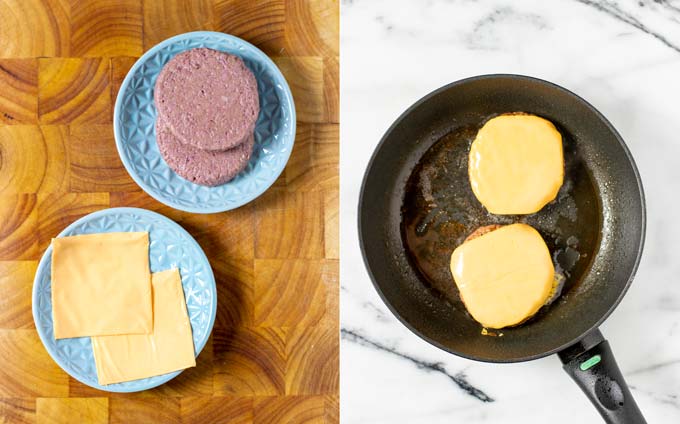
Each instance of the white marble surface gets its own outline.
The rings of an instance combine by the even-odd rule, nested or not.
[[[624,137],[636,160],[646,189],[648,214],[646,247],[636,280],[624,300],[602,328],[639,403],[650,423],[680,423],[680,254],[677,247],[680,231],[680,1],[499,0],[485,1],[448,0],[343,0],[341,9],[341,256],[341,318],[344,335],[341,348],[341,415],[343,423],[600,423],[599,415],[572,381],[564,373],[556,356],[522,364],[500,365],[473,362],[449,355],[425,343],[407,330],[384,307],[370,283],[360,255],[356,227],[356,207],[363,170],[379,138],[398,115],[421,96],[446,83],[466,77],[488,73],[520,73],[550,80],[576,92],[603,112]],[[485,403],[467,393],[443,373],[427,370],[406,357],[427,362],[440,362],[449,375],[464,375],[468,382],[494,399]],[[349,332],[358,334],[371,342],[360,343]],[[395,350],[377,349],[376,344]]]

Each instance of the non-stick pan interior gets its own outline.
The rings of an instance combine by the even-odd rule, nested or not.
[[[644,234],[644,205],[639,177],[625,145],[610,124],[588,104],[573,94],[552,84],[526,77],[502,75],[473,78],[449,85],[429,95],[411,108],[389,129],[375,153],[365,177],[360,204],[360,236],[365,260],[377,289],[390,308],[408,327],[427,340],[451,352],[475,359],[491,361],[521,361],[547,355],[574,342],[606,318],[622,297],[637,266]],[[476,129],[489,117],[508,112],[525,112],[539,115],[555,123],[565,139],[566,180],[561,195],[564,201],[550,205],[535,217],[497,217],[488,214],[464,192],[470,188],[464,172],[450,172],[450,176],[439,179],[436,195],[458,197],[448,203],[448,212],[435,217],[418,216],[417,196],[409,192],[409,177],[424,165],[436,168],[440,164],[454,170],[457,154],[465,165],[467,146]],[[556,255],[556,260],[569,266],[563,294],[531,320],[517,327],[502,329],[503,337],[482,335],[480,325],[471,319],[459,301],[452,281],[446,286],[448,276],[444,258],[473,226],[497,222],[506,223],[526,221],[538,228]],[[408,241],[408,220],[414,225],[427,224],[438,226],[436,233],[444,252],[439,259],[421,258],[423,254]],[[448,220],[456,221],[456,225],[445,225]],[[445,187],[446,178],[450,178],[450,188]]]

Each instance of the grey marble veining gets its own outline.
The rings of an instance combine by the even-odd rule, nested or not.
[[[508,0],[475,1],[471,0],[343,0],[341,7],[341,282],[341,319],[343,330],[341,353],[341,413],[342,423],[484,423],[600,422],[599,415],[561,368],[558,358],[551,357],[527,363],[502,365],[473,362],[439,351],[412,334],[390,314],[375,292],[363,266],[356,231],[356,205],[363,171],[380,137],[399,114],[419,98],[442,85],[466,77],[488,73],[520,73],[550,80],[579,94],[600,110],[620,132],[635,157],[645,188],[648,216],[646,246],[637,276],[626,297],[602,328],[639,403],[650,423],[680,423],[680,251],[676,248],[680,233],[680,1]]]

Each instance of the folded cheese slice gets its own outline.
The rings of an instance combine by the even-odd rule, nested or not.
[[[52,239],[51,292],[54,335],[56,339],[101,335],[126,334],[149,334],[152,330],[151,275],[149,269],[149,240],[147,232],[124,232],[81,235]]]
[[[150,377],[195,366],[195,357],[191,326],[188,316],[180,275],[177,268],[152,274],[154,321],[153,333],[149,335],[124,335],[91,337],[99,384],[104,385]]]

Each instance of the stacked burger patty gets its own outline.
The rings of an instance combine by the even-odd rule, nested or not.
[[[259,100],[256,78],[239,57],[207,48],[196,48],[178,54],[165,65],[157,79],[154,91],[154,98],[158,114],[156,122],[156,137],[159,150],[169,167],[182,177],[194,183],[207,186],[216,186],[228,182],[246,167],[252,154],[254,143],[254,131],[259,112]]]

